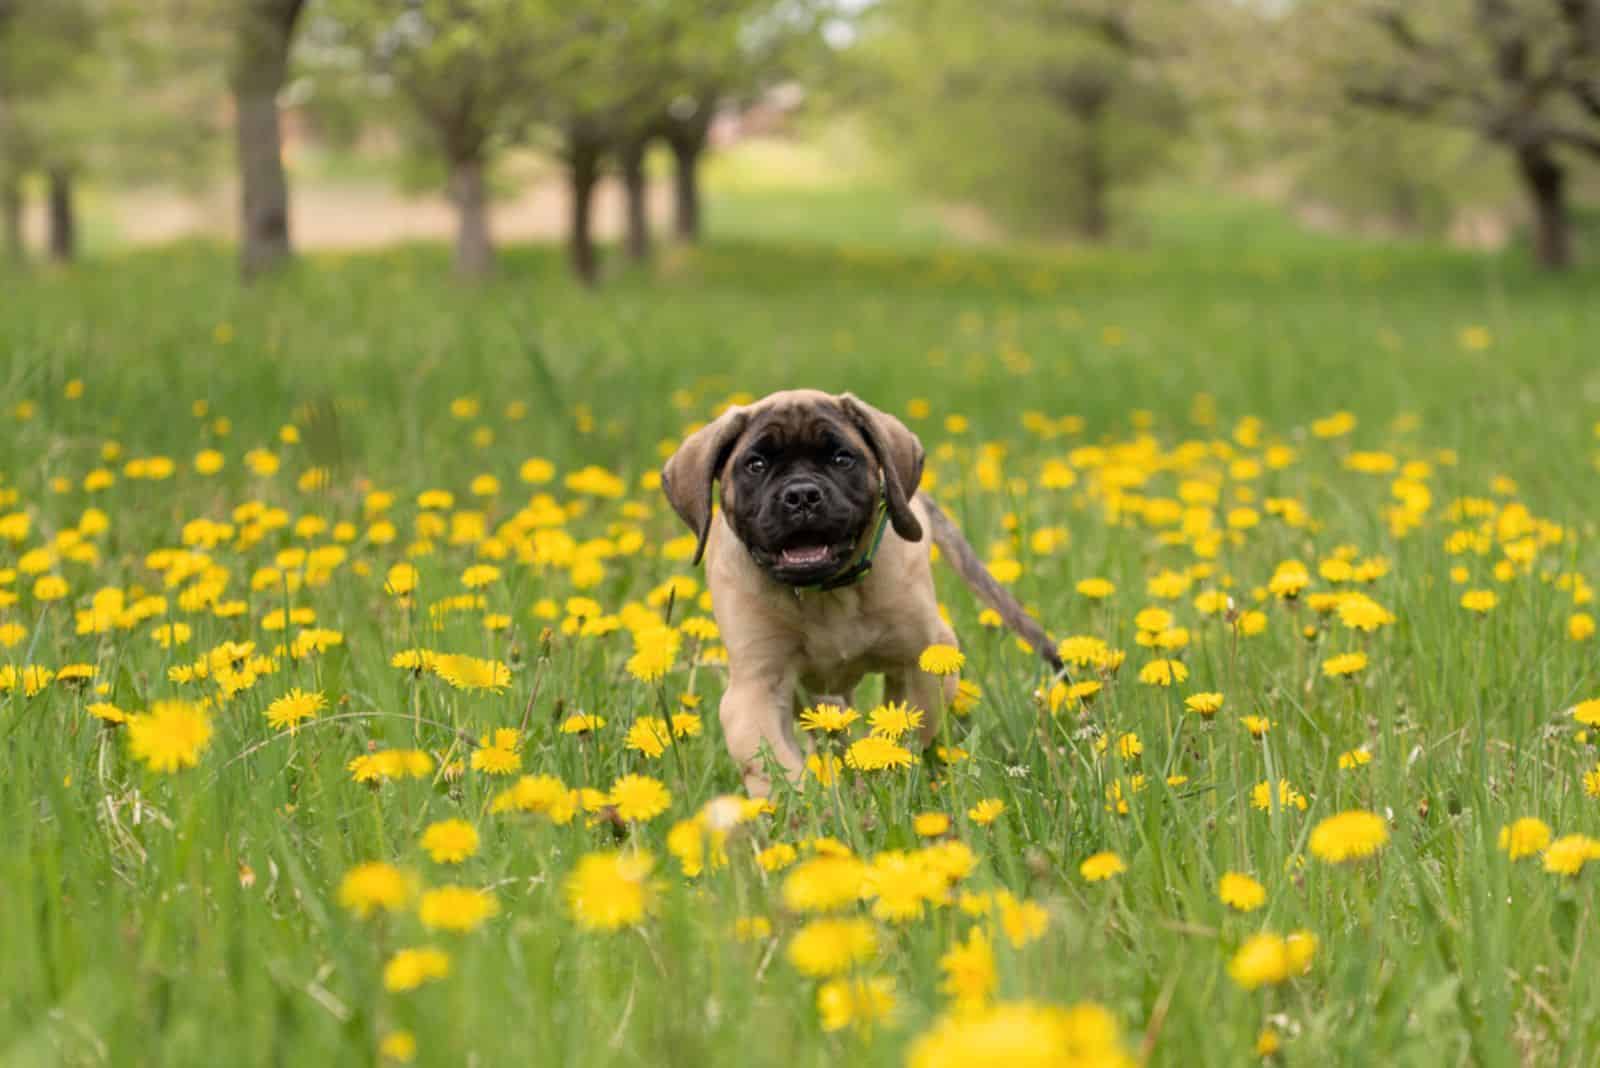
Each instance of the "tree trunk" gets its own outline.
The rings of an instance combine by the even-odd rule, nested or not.
[[[1516,150],[1518,169],[1531,202],[1534,215],[1533,243],[1536,262],[1544,269],[1555,271],[1564,270],[1572,265],[1571,227],[1566,194],[1566,172],[1545,146],[1526,146]]]
[[[48,172],[48,246],[51,259],[63,263],[72,261],[76,256],[77,232],[73,194],[73,179],[70,170],[64,167],[51,167]]]
[[[232,82],[236,114],[235,126],[240,188],[240,269],[247,280],[284,263],[291,255],[287,183],[282,162],[281,135],[277,98],[285,79],[294,28],[305,0],[248,0],[241,11]]]
[[[0,183],[0,226],[3,230],[6,257],[11,263],[20,264],[26,259],[23,231],[23,216],[24,204],[20,180],[15,176],[7,176]]]
[[[647,198],[648,192],[644,164],[647,141],[642,137],[631,139],[624,143],[620,152],[620,164],[626,196],[626,252],[629,259],[637,263],[647,262],[651,254],[651,237]]]
[[[592,232],[593,194],[599,178],[600,153],[597,144],[585,137],[572,137],[569,146],[570,213],[569,246],[570,263],[575,274],[586,285],[594,285],[598,278],[598,263]]]
[[[484,161],[481,153],[452,161],[449,184],[451,198],[456,205],[458,221],[454,266],[457,274],[463,277],[478,278],[490,274],[494,265],[494,253],[488,218],[488,196]]]
[[[1110,228],[1108,202],[1109,182],[1102,144],[1097,132],[1092,134],[1084,146],[1080,162],[1082,188],[1078,214],[1078,228],[1082,237],[1097,243],[1105,240]]]
[[[678,240],[687,243],[698,243],[702,225],[700,194],[698,179],[698,162],[705,144],[704,133],[697,137],[692,135],[674,135],[669,141],[674,157],[674,231]]]

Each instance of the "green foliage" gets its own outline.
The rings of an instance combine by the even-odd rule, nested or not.
[[[1071,15],[1077,5],[1030,3],[982,5],[950,2],[887,4],[873,10],[864,24],[857,65],[868,82],[862,98],[887,150],[902,159],[911,179],[944,196],[972,199],[1021,230],[1071,231],[1089,237],[1102,237],[1110,224],[1113,196],[1153,173],[1170,155],[1183,124],[1183,106],[1156,50],[1122,16],[1084,11],[1086,23]]]

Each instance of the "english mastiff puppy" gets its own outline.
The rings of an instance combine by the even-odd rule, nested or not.
[[[939,711],[955,697],[957,679],[924,673],[917,663],[926,646],[957,641],[938,611],[926,533],[971,589],[1056,670],[1061,665],[1045,632],[987,570],[951,519],[918,488],[925,458],[920,441],[900,420],[847,394],[791,389],[730,410],[686,439],[662,468],[663,488],[673,508],[698,538],[695,563],[704,558],[714,612],[729,657],[730,679],[719,709],[726,742],[752,796],[766,796],[772,788],[763,749],[795,784],[804,772],[804,755],[794,733],[794,717],[808,703],[850,704],[857,683],[869,672],[884,673],[886,699],[924,710],[923,745],[937,733]],[[721,509],[712,507],[719,482]]]

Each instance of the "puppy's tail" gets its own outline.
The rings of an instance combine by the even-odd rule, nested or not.
[[[944,557],[978,598],[999,614],[1006,625],[1023,639],[1055,671],[1060,672],[1063,666],[1052,641],[1039,623],[1025,611],[1017,599],[996,580],[977,556],[973,548],[953,521],[925,493],[917,496],[926,507],[933,540]]]

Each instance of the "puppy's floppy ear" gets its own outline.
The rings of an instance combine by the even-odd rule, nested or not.
[[[850,393],[844,393],[837,398],[840,407],[853,426],[862,434],[882,471],[888,516],[897,534],[906,540],[914,542],[922,540],[922,528],[909,503],[921,481],[925,453],[919,439],[897,418],[861,401]]]
[[[735,443],[748,424],[750,415],[748,407],[738,406],[729,409],[714,421],[687,437],[665,464],[661,472],[663,489],[675,511],[698,537],[693,563],[698,565],[704,553],[712,521],[714,484]]]

